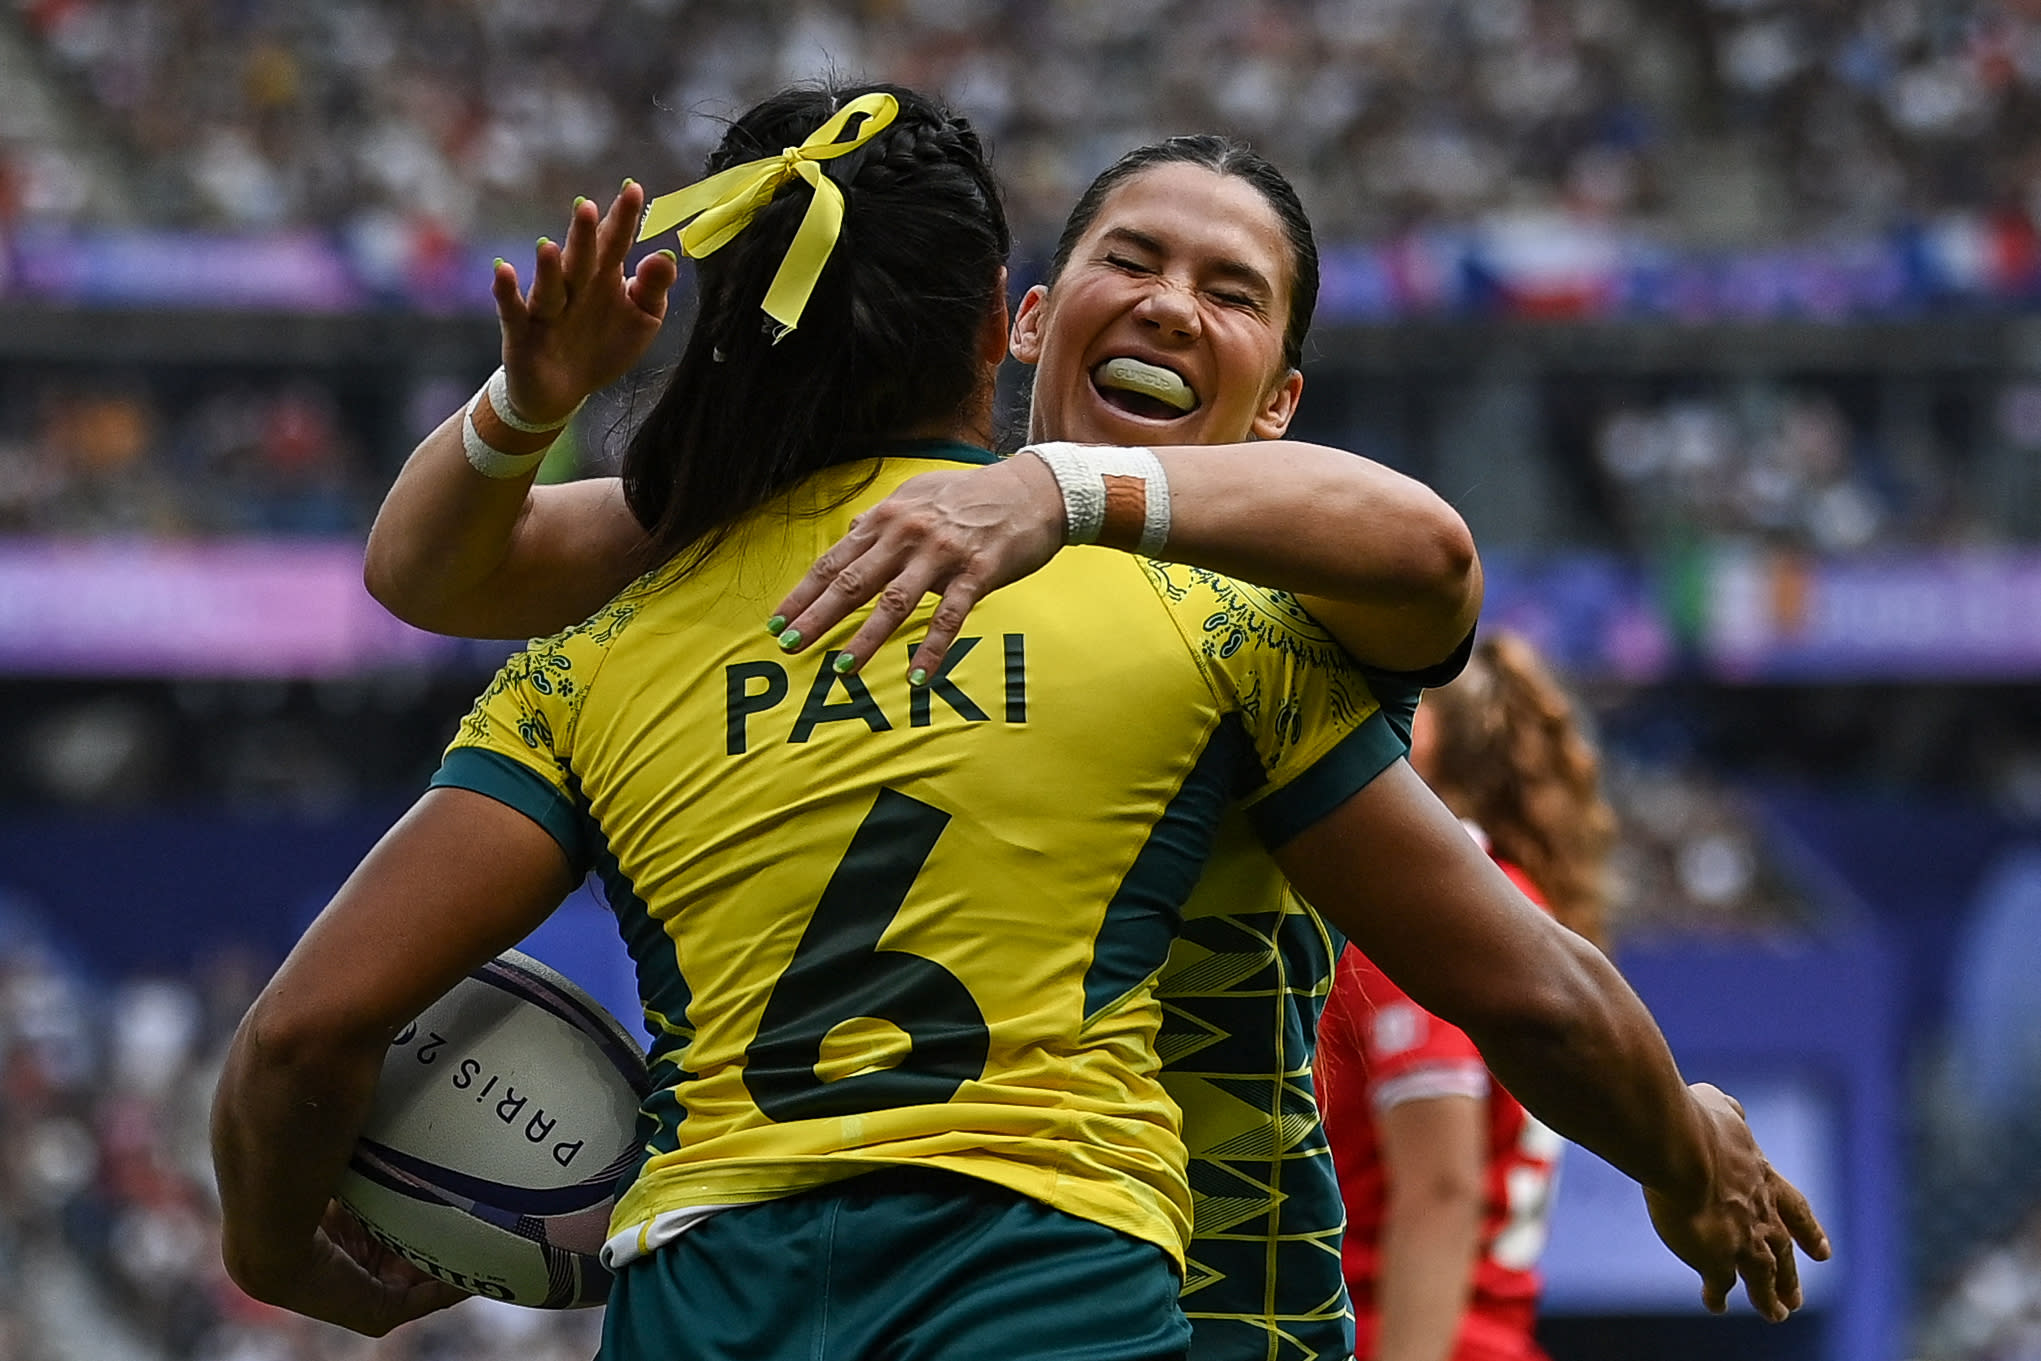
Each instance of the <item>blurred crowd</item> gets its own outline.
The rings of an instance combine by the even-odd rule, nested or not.
[[[1117,152],[1162,133],[1217,128],[1250,137],[1296,177],[1326,238],[1367,240],[1428,225],[1555,214],[1652,225],[1676,240],[1745,241],[1881,226],[1954,208],[2029,220],[2041,212],[2041,157],[2031,146],[2041,80],[2041,9],[2030,0],[1297,0],[715,0],[339,0],[14,0],[12,19],[112,153],[99,163],[27,140],[0,146],[0,220],[67,221],[118,210],[145,224],[270,229],[311,223],[373,233],[415,223],[460,236],[552,229],[576,194],[599,194],[627,173],[659,187],[692,179],[724,116],[772,86],[831,67],[945,91],[991,136],[1025,241],[1040,245],[1084,183]]]
[[[257,384],[228,377],[178,401],[167,401],[143,382],[97,376],[90,379],[59,377],[13,388],[0,406],[0,533],[82,534],[169,537],[234,534],[355,533],[364,527],[382,487],[340,418],[336,393],[314,381]]]
[[[1996,449],[2022,459],[2041,449],[2041,385],[2013,382],[1993,401],[1983,393],[1941,410],[1942,423],[1853,418],[1836,393],[1822,386],[1768,379],[1685,382],[1675,390],[1594,398],[1582,459],[1560,446],[1552,454],[1591,473],[1605,515],[1599,539],[1642,553],[1729,538],[1834,557],[1898,546],[1941,547],[2032,538],[2036,514],[1975,475]],[[407,401],[347,399],[326,376],[225,373],[170,389],[146,375],[23,373],[0,387],[0,534],[135,536],[187,539],[236,535],[360,535],[404,452],[466,393],[434,382]],[[595,469],[605,456],[569,438],[546,471],[547,479]],[[598,446],[615,415],[606,408],[590,429]],[[1500,449],[1490,457],[1541,457],[1529,450]],[[1335,442],[1347,437],[1336,428],[1318,434]]]
[[[2041,1361],[2041,1207],[2035,1208],[2015,1234],[1979,1252],[1930,1315],[1917,1356],[1920,1361]]]
[[[1814,925],[1808,894],[1788,878],[1768,845],[1763,818],[1751,802],[1718,777],[1702,769],[1644,763],[1610,751],[1604,769],[1608,798],[1618,811],[1620,832],[1611,860],[1612,891],[1607,926],[1613,939],[1669,933],[1709,936],[1791,935]]]
[[[1619,538],[1634,548],[1660,548],[1729,537],[1836,557],[1897,544],[1947,546],[2005,539],[2010,528],[1985,490],[1965,478],[1982,445],[2020,437],[2020,431],[1937,428],[1934,420],[1852,420],[1836,394],[1819,386],[1772,379],[1691,383],[1676,393],[1612,403],[1594,431],[1594,459],[1609,493]],[[1990,425],[1973,407],[1961,412],[1971,427]],[[2017,413],[2016,397],[2004,404]]]
[[[691,179],[725,117],[774,84],[832,67],[945,89],[992,136],[1022,237],[1038,253],[1085,182],[1120,150],[1173,129],[1220,127],[1250,136],[1296,175],[1325,240],[1379,240],[1470,224],[1619,223],[1693,245],[1820,238],[1963,210],[2002,227],[1972,243],[2041,289],[2041,139],[2041,0],[1132,0],[762,0],[744,4],[683,0],[336,0],[18,0],[0,7],[0,50],[11,40],[68,103],[61,125],[104,155],[0,137],[0,225],[118,223],[240,231],[331,228],[377,260],[417,259],[420,239],[449,243],[555,231],[576,194],[601,194],[628,173],[659,187]],[[1620,395],[1550,449],[1572,472],[1595,479],[1608,539],[1645,551],[1727,536],[1822,553],[2036,538],[2041,524],[2026,472],[2000,486],[1975,475],[1982,460],[2012,468],[2041,451],[2041,387],[2016,380],[1909,416],[1815,384],[1767,378]],[[0,533],[356,533],[416,430],[365,429],[361,407],[318,381],[219,382],[199,395],[58,377],[0,389]]]
[[[57,1361],[88,1355],[107,1361],[477,1361],[514,1354],[528,1361],[583,1361],[596,1350],[600,1310],[552,1313],[475,1300],[379,1343],[258,1304],[241,1293],[224,1274],[207,1139],[208,1108],[226,1039],[263,978],[246,960],[221,960],[195,978],[139,979],[106,991],[70,969],[0,903],[0,1360]]]

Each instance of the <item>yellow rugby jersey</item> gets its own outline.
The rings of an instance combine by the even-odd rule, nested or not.
[[[612,1220],[620,1260],[674,1213],[789,1195],[861,1171],[910,1162],[980,1177],[1180,1253],[1191,1220],[1177,1110],[1157,1078],[1155,983],[1223,811],[1235,799],[1273,836],[1310,824],[1387,765],[1376,701],[1358,672],[1316,660],[1258,627],[1256,596],[1223,591],[1224,578],[1149,564],[1109,549],[1075,549],[979,604],[941,672],[915,691],[903,679],[910,648],[896,644],[861,676],[837,676],[829,646],[786,658],[760,623],[855,514],[931,464],[991,461],[969,446],[933,443],[829,470],[744,521],[724,548],[692,573],[653,572],[584,623],[513,656],[464,722],[434,783],[474,789],[524,811],[557,839],[573,865],[603,873],[653,1029],[653,1091],[641,1115],[645,1155]]]

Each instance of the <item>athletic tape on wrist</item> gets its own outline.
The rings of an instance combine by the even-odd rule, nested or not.
[[[537,434],[563,429],[585,403],[585,398],[565,416],[550,424],[537,424],[526,421],[517,413],[509,398],[506,370],[500,365],[485,384],[485,391],[496,413],[506,426],[521,433]]]
[[[471,407],[464,416],[462,430],[463,449],[467,460],[478,473],[493,479],[507,479],[528,473],[541,463],[557,439],[557,434],[539,449],[524,454],[511,454],[495,448],[484,439],[477,426],[475,410]]]
[[[515,412],[508,399],[506,373],[499,367],[476,395],[463,416],[462,437],[464,453],[470,465],[487,478],[504,479],[525,475],[537,467],[558,439],[574,412],[555,423],[542,425],[526,421]]]
[[[1056,441],[1026,447],[1048,466],[1065,501],[1067,544],[1097,543],[1149,555],[1158,554],[1167,542],[1172,514],[1167,476],[1153,451],[1145,447],[1098,446]]]

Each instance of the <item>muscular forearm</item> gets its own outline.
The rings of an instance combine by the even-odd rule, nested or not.
[[[369,1109],[389,1036],[365,1036],[351,1043],[313,1043],[278,1033],[269,1025],[260,1004],[236,1034],[213,1107],[212,1142],[223,1215],[223,1255],[232,1279],[255,1298],[290,1307],[293,1287],[303,1281],[313,1257],[315,1234]]]
[[[1472,1275],[1479,1243],[1481,1203],[1477,1187],[1454,1187],[1450,1192],[1428,1187],[1397,1188],[1392,1181],[1381,1240],[1382,1263],[1377,1282],[1377,1333],[1371,1361],[1448,1361],[1471,1293]]]
[[[1699,1195],[1711,1178],[1709,1133],[1655,1021],[1613,965],[1595,947],[1555,924],[1547,932],[1551,942],[1536,965],[1526,962],[1556,990],[1546,1023],[1469,1021],[1465,1026],[1497,1078],[1538,1118],[1649,1188],[1683,1203]]]
[[[1313,612],[1357,657],[1384,668],[1416,670],[1448,657],[1472,627],[1481,604],[1481,573],[1472,538],[1458,513],[1424,485],[1378,464],[1338,450],[1294,441],[1157,450],[1170,482],[1172,509],[1168,556],[1301,595]]]
[[[371,532],[365,567],[368,588],[394,615],[418,627],[472,637],[515,638],[551,633],[582,620],[642,569],[630,551],[641,539],[612,480],[533,491],[531,474],[497,479],[482,476],[467,464],[458,412],[422,441],[404,467]],[[588,200],[577,200],[564,244],[540,238],[528,293],[521,289],[515,266],[498,259],[490,282],[503,340],[504,396],[524,421],[549,427],[566,421],[585,399],[619,379],[640,360],[661,328],[678,261],[670,250],[647,255],[628,274],[623,268],[645,204],[642,188],[628,179],[606,213]]]
[[[1358,457],[1322,447],[1280,442],[1154,450],[1169,480],[1170,528],[1159,556],[1303,594],[1353,658],[1378,670],[1417,671],[1448,659],[1468,635],[1480,603],[1480,576],[1471,540],[1457,514],[1421,485]],[[933,673],[976,600],[1043,567],[1071,537],[1137,550],[1149,526],[1143,513],[1104,539],[1100,523],[1070,524],[1073,508],[1102,509],[1106,475],[1092,458],[1073,448],[1048,446],[990,466],[923,473],[860,515],[776,608],[783,646],[806,647],[868,602],[874,609],[842,649],[857,666],[868,662],[929,592],[942,596],[910,668]],[[1065,503],[1064,478],[1079,500]]]
[[[1707,1307],[1719,1311],[1740,1274],[1759,1310],[1776,1321],[1801,1302],[1793,1245],[1825,1259],[1827,1240],[1805,1198],[1767,1165],[1734,1101],[1706,1084],[1686,1086],[1659,1031],[1640,1000],[1598,950],[1550,919],[1517,891],[1402,760],[1320,820],[1274,850],[1290,882],[1421,1007],[1469,1033],[1494,1074],[1533,1114],[1645,1185],[1654,1226],[1669,1247],[1700,1274]]]
[[[1660,1032],[1643,1004],[1604,956],[1528,902],[1404,762],[1396,762],[1338,810],[1277,851],[1289,880],[1420,1006],[1471,1035],[1495,1076],[1539,1118],[1647,1186],[1677,1197],[1706,1184],[1707,1132]]]

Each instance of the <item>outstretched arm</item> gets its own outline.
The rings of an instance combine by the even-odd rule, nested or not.
[[[258,1300],[374,1335],[466,1297],[368,1244],[330,1200],[368,1113],[386,1049],[397,1031],[472,970],[530,933],[573,888],[564,852],[536,823],[500,803],[464,790],[431,790],[375,847],[304,936],[243,1019],[230,1048],[213,1109],[212,1144],[223,1215],[223,1254],[230,1277]]]
[[[469,466],[462,441],[462,413],[457,412],[419,443],[386,498],[369,536],[363,574],[370,593],[396,616],[418,627],[467,637],[524,637],[550,633],[583,619],[627,583],[634,569],[632,550],[643,538],[614,478],[542,489],[532,486],[533,472],[495,479]],[[577,203],[564,245],[540,241],[530,293],[521,292],[515,267],[499,260],[492,278],[509,399],[520,418],[538,425],[565,419],[589,395],[617,380],[643,356],[660,329],[678,266],[669,252],[648,254],[630,275],[623,268],[644,200],[642,188],[628,181],[605,215],[587,199]]]
[[[1383,670],[1418,671],[1446,659],[1472,630],[1481,602],[1481,574],[1471,536],[1457,512],[1422,484],[1348,452],[1291,440],[1154,450],[1169,482],[1172,519],[1160,556],[1299,594],[1355,660]],[[926,592],[943,598],[909,667],[935,673],[975,600],[1042,567],[1066,541],[1065,502],[1045,462],[1026,454],[987,467],[924,473],[860,516],[850,532],[824,555],[781,605],[782,646],[797,652],[874,597],[875,611],[844,648],[861,666],[902,625]]]
[[[1827,1239],[1803,1196],[1767,1164],[1733,1100],[1705,1084],[1687,1087],[1651,1015],[1604,956],[1525,899],[1407,765],[1399,760],[1336,810],[1286,843],[1275,856],[1291,883],[1420,1006],[1469,1033],[1498,1080],[1543,1122],[1602,1157],[1644,1186],[1655,1226],[1668,1246],[1702,1276],[1704,1303],[1719,1312],[1740,1275],[1754,1306],[1770,1319],[1781,1319],[1801,1302],[1794,1243],[1819,1260],[1828,1257]]]

